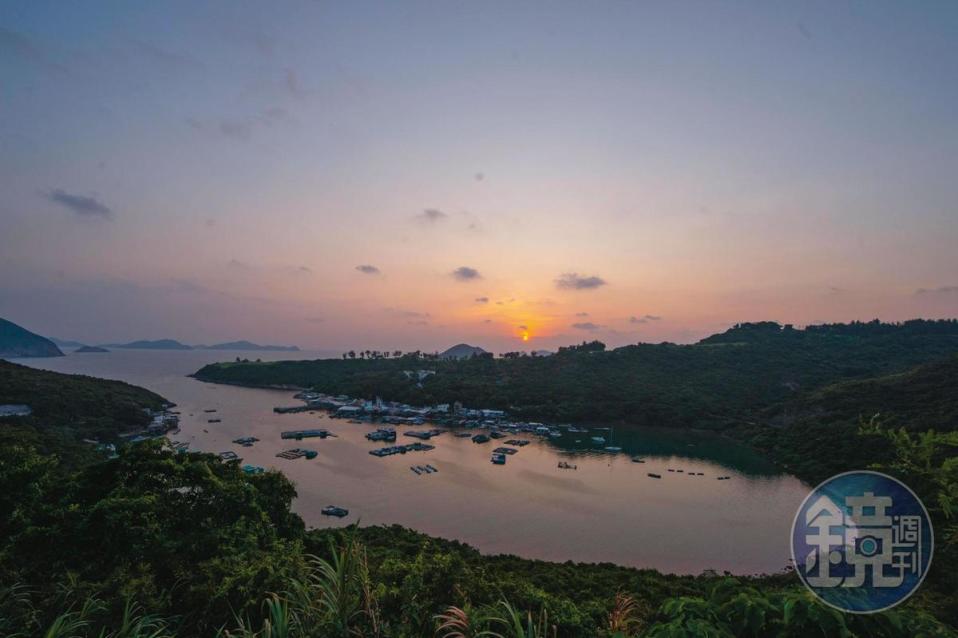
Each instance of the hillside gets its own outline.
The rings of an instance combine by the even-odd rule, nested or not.
[[[463,359],[481,355],[487,352],[483,349],[477,346],[473,346],[463,343],[461,343],[451,347],[439,354],[439,359]]]
[[[165,402],[163,398],[145,389],[121,382],[76,375],[69,375],[40,370],[0,360],[0,404],[26,404],[32,409],[32,416],[4,419],[3,436],[9,435],[11,427],[16,426],[27,428],[43,439],[53,435],[62,436],[69,440],[78,440],[82,438],[98,438],[105,441],[122,432],[146,425],[150,420],[143,408],[159,409]]]
[[[375,396],[417,404],[462,402],[466,406],[505,409],[520,417],[567,421],[601,420],[665,426],[725,428],[738,423],[765,421],[767,409],[832,383],[898,373],[958,352],[958,321],[919,321],[902,324],[837,324],[797,330],[768,323],[742,325],[693,345],[642,344],[606,351],[598,342],[560,349],[553,357],[479,357],[455,360],[424,359],[410,354],[397,359],[287,361],[266,363],[224,363],[208,365],[194,374],[200,380],[256,386],[291,385],[367,398]],[[422,367],[437,371],[419,386],[401,372]]]
[[[40,357],[63,356],[62,352],[53,342],[46,338],[31,332],[20,326],[4,319],[0,318],[0,358],[29,357]]]

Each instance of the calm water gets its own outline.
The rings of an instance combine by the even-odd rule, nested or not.
[[[557,561],[609,562],[678,573],[697,573],[708,568],[742,574],[779,571],[788,563],[788,527],[808,488],[795,478],[781,474],[749,450],[719,437],[659,429],[618,427],[614,431],[567,434],[557,441],[544,441],[530,435],[519,436],[533,441],[498,467],[488,461],[497,441],[479,445],[447,433],[431,439],[436,450],[377,459],[367,452],[384,444],[368,442],[363,435],[375,427],[326,418],[323,413],[273,414],[274,405],[298,405],[289,392],[211,385],[185,377],[207,363],[241,356],[268,359],[315,358],[336,353],[257,353],[121,350],[103,354],[75,354],[53,359],[24,359],[17,362],[46,369],[127,381],[150,389],[177,403],[182,414],[179,441],[190,441],[192,449],[214,452],[234,450],[248,463],[277,468],[295,482],[299,495],[293,508],[312,526],[397,523],[433,535],[465,541],[486,553],[505,553]],[[282,430],[325,427],[338,437],[294,442],[279,439]],[[589,436],[609,436],[625,452],[614,455],[592,452]],[[297,445],[318,450],[317,459],[282,460],[275,453]],[[321,516],[320,509],[330,503],[348,508],[351,515],[341,520]],[[262,439],[252,449],[231,444],[231,440],[247,434]],[[418,476],[408,468],[429,463],[440,472]],[[401,435],[410,426],[398,426],[398,444],[415,440]],[[558,469],[561,460],[577,465],[577,470]],[[632,454],[646,458],[644,465],[630,462]],[[222,419],[222,423],[207,424],[210,415]],[[663,475],[660,481],[647,476],[648,471]],[[215,407],[215,416],[202,412]],[[669,467],[686,473],[669,473]],[[732,480],[715,480],[725,474]]]

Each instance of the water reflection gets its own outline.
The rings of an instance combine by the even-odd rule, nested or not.
[[[364,435],[379,426],[328,418],[323,412],[274,415],[273,406],[294,404],[291,393],[206,384],[185,376],[210,361],[234,358],[237,353],[116,351],[104,354],[20,361],[38,367],[128,381],[152,389],[178,404],[183,416],[179,438],[196,450],[212,452],[236,451],[246,463],[280,470],[296,483],[298,497],[293,508],[312,526],[397,523],[437,536],[462,540],[487,553],[507,553],[550,560],[605,561],[678,573],[697,573],[705,569],[746,573],[780,571],[789,556],[788,534],[792,516],[808,490],[797,479],[779,473],[748,449],[709,433],[618,426],[609,431],[564,432],[556,439],[523,433],[514,437],[532,441],[500,466],[489,462],[492,450],[514,436],[479,444],[447,432],[430,440],[435,450],[378,458],[368,452],[385,444],[368,441]],[[280,439],[282,430],[326,428],[338,435],[334,438],[291,441]],[[309,447],[320,452],[315,459],[282,460],[275,454],[292,447]],[[349,508],[350,516],[335,520],[320,514],[327,504]],[[231,442],[247,435],[261,440],[247,449]],[[413,443],[403,432],[428,426],[398,426],[399,443]],[[409,468],[424,463],[436,467],[437,473],[417,474]],[[205,409],[216,409],[220,423],[210,423]],[[607,445],[622,447],[622,453],[610,454],[600,450]],[[263,353],[263,358],[290,358],[290,353]],[[592,443],[591,436],[605,436],[604,444]],[[300,358],[315,358],[315,353],[296,353]],[[577,469],[560,469],[563,460]],[[632,456],[643,457],[644,463],[632,463]]]

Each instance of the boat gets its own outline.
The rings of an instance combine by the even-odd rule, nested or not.
[[[490,436],[483,434],[478,434],[472,437],[472,441],[475,443],[485,443],[490,441]]]
[[[604,437],[598,436],[594,436],[590,438],[592,442],[598,444],[603,444],[607,441]]]
[[[491,461],[493,464],[504,465],[506,462],[506,455],[499,453],[493,453],[491,457]]]
[[[605,446],[605,451],[614,453],[621,452],[622,448],[618,446]]]
[[[645,463],[645,460],[639,457],[632,457],[631,461],[634,463]]]
[[[652,478],[659,479],[661,479],[662,478],[660,474],[654,473],[649,473],[646,475]]]
[[[227,451],[219,453],[220,458],[225,461],[237,461],[242,459],[238,456],[235,452],[231,451]]]
[[[328,516],[333,516],[341,518],[347,516],[349,512],[347,509],[336,506],[325,506],[321,511],[322,514]]]
[[[561,469],[571,469],[576,470],[577,466],[564,461],[560,461],[562,462],[559,462],[557,467]]]
[[[249,465],[245,465],[242,467],[242,471],[247,474],[252,475],[261,474],[265,472],[264,468],[260,466]]]
[[[208,423],[220,423],[222,419],[216,418],[213,419],[208,419]]]
[[[431,465],[431,464],[425,466],[426,468],[427,469],[432,472],[438,472],[438,469]]]
[[[421,471],[415,466],[410,466],[410,470],[414,472],[415,474],[420,475],[421,473]]]

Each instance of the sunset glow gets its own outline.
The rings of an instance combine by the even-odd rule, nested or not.
[[[742,320],[775,320],[789,323],[952,316],[958,313],[958,226],[954,222],[958,142],[952,120],[958,105],[952,7],[908,13],[906,5],[864,4],[854,20],[839,7],[652,4],[565,5],[543,12],[526,5],[483,5],[481,29],[471,12],[440,4],[308,4],[282,11],[256,4],[223,19],[197,3],[29,4],[0,8],[5,95],[0,172],[0,315],[60,336],[90,342],[171,337],[190,342],[248,339],[332,350],[360,348],[437,350],[462,341],[500,352],[532,337],[543,350],[597,338],[613,346],[644,341],[690,342]],[[744,59],[750,88],[743,98]]]

